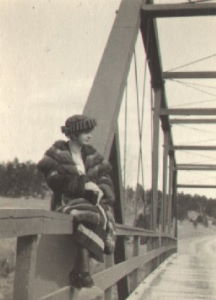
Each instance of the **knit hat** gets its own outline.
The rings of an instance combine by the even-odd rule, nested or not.
[[[96,120],[87,116],[83,115],[75,115],[68,118],[65,123],[65,126],[61,126],[61,129],[63,133],[67,136],[68,136],[72,133],[79,133],[90,130],[93,130],[96,125],[97,125]]]

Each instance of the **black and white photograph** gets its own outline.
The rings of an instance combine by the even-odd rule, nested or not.
[[[216,0],[0,0],[0,300],[205,300],[216,299],[216,76]]]

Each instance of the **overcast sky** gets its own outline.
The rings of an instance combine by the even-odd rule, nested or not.
[[[0,87],[1,101],[0,123],[1,127],[1,150],[0,161],[7,160],[17,157],[21,160],[29,160],[37,161],[51,142],[61,137],[59,128],[68,116],[77,112],[81,112],[103,51],[119,2],[114,0],[104,1],[97,1],[87,0],[81,1],[35,0],[3,0],[0,4],[0,61],[1,71],[0,75],[1,81]]]
[[[0,124],[1,128],[0,139],[1,144],[0,153],[0,161],[8,161],[17,157],[22,161],[30,160],[35,162],[39,160],[46,149],[55,140],[61,138],[60,127],[68,116],[77,113],[81,113],[93,80],[119,5],[120,0],[9,0],[2,0],[0,4],[0,96]],[[211,58],[178,70],[215,70],[216,64],[216,51],[215,34],[216,22],[214,17],[204,18],[173,18],[168,20],[162,19],[158,23],[161,54],[164,70],[168,70],[211,55]],[[168,106],[173,107],[216,107],[216,86],[214,80],[198,81],[190,80],[192,86],[185,86],[185,82],[180,82],[166,81]],[[216,131],[215,126],[198,128],[194,126],[181,127],[173,126],[174,144],[207,144],[216,145]],[[216,163],[214,153],[183,153],[177,153],[178,162],[190,163],[194,162],[211,163]],[[148,96],[146,111],[147,125],[144,136],[148,142],[144,144],[146,148],[145,159],[148,163],[146,169],[150,169],[151,139],[150,101]],[[215,173],[186,175],[182,172],[180,176],[181,182],[189,180],[203,182],[202,177],[209,183],[215,184],[216,178]],[[133,163],[137,164],[137,143],[135,138],[133,147],[128,150],[128,171],[133,167]],[[136,108],[134,102],[129,102],[129,110],[132,114],[128,131],[133,137],[134,123],[137,119]],[[143,50],[139,36],[136,48],[138,56],[142,56]],[[129,82],[129,93],[134,94],[134,83]],[[138,74],[142,77],[144,56],[140,58],[142,67]],[[129,77],[134,77],[132,64]],[[208,194],[214,196],[215,191],[208,191]],[[121,134],[124,135],[124,127],[121,125]],[[167,3],[159,0],[154,3]],[[196,84],[203,84],[208,87],[199,86]],[[172,3],[183,1],[168,1]],[[151,94],[149,89],[146,94]]]

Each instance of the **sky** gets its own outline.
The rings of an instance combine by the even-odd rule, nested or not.
[[[48,146],[56,139],[61,138],[60,127],[68,116],[81,111],[85,102],[106,43],[115,15],[116,5],[119,1],[88,1],[28,0],[3,0],[0,4],[0,47],[1,83],[0,87],[1,99],[0,105],[1,147],[0,161],[6,161],[16,156],[21,160],[30,160],[37,161]]]
[[[81,113],[89,92],[121,0],[11,0],[1,0],[0,5],[0,111],[1,141],[0,156],[0,162],[11,160],[16,157],[21,161],[30,160],[36,162],[41,158],[44,152],[55,140],[63,138],[60,127],[68,116],[77,113]],[[214,37],[216,21],[215,17],[204,17],[200,18],[182,18],[162,19],[157,21],[163,70],[167,70],[181,66],[208,56],[212,58],[175,70],[215,70],[216,64],[216,46]],[[191,80],[186,82],[165,81],[168,107],[216,107],[216,80]],[[127,132],[129,137],[126,141],[127,147],[127,158],[126,167],[128,174],[128,183],[136,181],[137,176],[136,171],[130,170],[137,170],[137,160],[139,148],[139,142],[137,126],[137,107],[134,100],[136,96],[135,89],[135,74],[133,57],[128,78],[128,110],[131,114],[128,118]],[[216,145],[216,129],[212,126],[179,126],[175,125],[172,129],[175,144],[201,144]],[[145,162],[144,180],[149,187],[151,180],[151,142],[152,128],[151,124],[150,79],[147,71],[146,95],[144,119],[146,124],[143,135],[143,155]],[[216,154],[212,153],[177,152],[176,156],[179,163],[191,163],[195,162],[210,163],[216,163]],[[215,184],[216,176],[213,172],[200,174],[181,172],[179,176],[179,182]],[[138,64],[139,98],[141,104],[143,77],[143,66],[145,62],[141,37],[137,38],[136,51]],[[122,150],[125,143],[124,136],[125,100],[124,98],[119,119]],[[191,190],[191,193],[207,194],[214,197],[215,190]],[[163,143],[161,136],[160,141],[160,152],[162,153]],[[154,3],[167,3],[167,1],[158,0]],[[160,172],[162,172],[162,160],[160,160]],[[168,1],[178,3],[183,1]],[[129,140],[133,136],[133,143]],[[158,184],[161,188],[162,181]]]

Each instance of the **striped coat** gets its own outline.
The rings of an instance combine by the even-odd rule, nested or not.
[[[56,142],[46,151],[44,156],[38,164],[38,168],[44,175],[49,186],[53,190],[55,197],[54,209],[60,212],[68,213],[74,216],[75,234],[78,243],[89,249],[91,255],[100,261],[103,261],[103,252],[109,253],[114,248],[114,239],[109,243],[105,244],[108,238],[114,234],[114,221],[111,208],[115,199],[113,185],[111,178],[111,165],[91,146],[83,146],[81,152],[86,171],[86,175],[80,175],[72,158],[69,148],[69,142],[60,140]],[[93,192],[85,190],[85,184],[89,181],[96,183],[103,192],[103,197],[101,200],[100,205],[96,205],[97,197]]]

